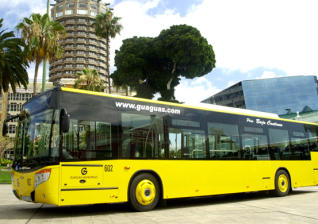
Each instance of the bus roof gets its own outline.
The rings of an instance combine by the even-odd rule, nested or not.
[[[104,96],[108,97],[124,99],[138,101],[151,103],[168,105],[173,106],[189,108],[205,110],[235,114],[249,116],[259,117],[268,119],[272,119],[286,121],[290,122],[307,124],[314,125],[318,125],[317,123],[316,123],[294,120],[280,118],[277,114],[252,110],[243,109],[218,105],[202,103],[191,104],[191,105],[176,103],[162,101],[158,101],[154,100],[135,97],[126,96],[111,94],[109,94],[101,92],[95,92],[87,90],[77,89],[64,87],[60,87],[62,91],[72,92],[77,93],[81,93],[100,96]]]
[[[194,106],[196,106],[201,108],[205,108],[213,110],[236,113],[248,115],[252,115],[264,117],[268,117],[279,118],[278,114],[265,112],[253,110],[244,109],[231,107],[224,106],[212,104],[202,103],[191,104]]]

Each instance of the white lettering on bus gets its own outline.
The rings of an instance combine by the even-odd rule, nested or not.
[[[248,118],[247,117],[246,122],[250,123],[254,123],[254,121],[252,119]]]
[[[255,120],[251,118],[246,118],[246,122],[249,123],[254,123],[258,124],[262,126],[266,125],[268,126],[283,127],[283,124],[281,123],[275,122],[270,120],[266,120],[268,121],[258,118],[255,119]]]
[[[152,113],[155,112],[165,113],[172,114],[181,114],[181,110],[179,109],[169,108],[165,107],[153,106],[137,104],[133,103],[115,102],[116,107],[119,108],[124,108],[131,109],[135,110],[139,112],[140,111],[147,111]]]
[[[265,121],[260,119],[256,119],[256,123],[259,124],[263,125],[262,126],[266,124],[266,122]]]
[[[273,122],[269,120],[267,123],[267,125],[272,126],[282,127],[283,125],[283,124],[275,122]]]

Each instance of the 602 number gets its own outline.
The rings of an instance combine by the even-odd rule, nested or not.
[[[113,165],[105,165],[104,168],[105,172],[113,172]]]

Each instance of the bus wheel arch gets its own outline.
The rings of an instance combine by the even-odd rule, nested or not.
[[[158,204],[163,197],[163,188],[162,181],[159,175],[155,171],[151,170],[139,170],[131,177],[128,188],[128,201],[132,208],[137,211],[148,211],[154,209]]]
[[[281,197],[287,195],[292,191],[291,176],[288,170],[284,167],[279,167],[281,168],[278,168],[275,174],[275,180],[274,185],[275,183],[275,188],[273,192],[275,196]]]

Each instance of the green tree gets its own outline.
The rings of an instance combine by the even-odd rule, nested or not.
[[[26,47],[25,49],[27,56],[28,62],[35,62],[35,69],[33,89],[33,93],[36,94],[37,92],[36,85],[38,74],[38,69],[41,62],[45,59],[49,61],[55,58],[59,58],[63,52],[63,48],[59,43],[60,39],[64,38],[65,34],[66,34],[65,29],[59,22],[55,21],[50,21],[49,16],[46,14],[42,15],[38,14],[33,14],[28,18],[24,18],[22,22],[18,24],[17,29],[22,33],[22,39],[25,43]]]
[[[27,88],[28,81],[28,75],[27,70],[28,64],[23,53],[22,49],[24,45],[20,38],[16,38],[13,32],[6,32],[5,30],[1,30],[2,26],[3,19],[0,19],[0,91],[7,92],[10,86],[15,93],[16,87],[22,85]]]
[[[160,90],[161,95],[163,100],[175,101],[174,92],[175,86],[179,85],[180,77],[191,79],[196,77],[200,77],[212,71],[215,66],[215,55],[212,46],[208,44],[207,40],[203,37],[201,35],[200,31],[191,26],[185,25],[173,25],[169,29],[161,31],[161,32],[155,41],[155,46],[157,54],[162,58],[163,66],[162,65],[163,71],[161,79],[162,80]]]
[[[154,66],[151,65],[152,50],[153,46],[153,38],[145,37],[134,37],[129,39],[124,40],[122,45],[119,51],[116,50],[115,63],[117,70],[112,74],[112,78],[115,86],[119,86],[124,87],[129,86],[133,88],[137,93],[136,97],[152,98],[156,92],[151,82],[154,80],[149,78],[153,74]]]
[[[13,148],[13,140],[8,137],[6,137],[0,136],[0,158],[4,158],[4,152],[8,149]]]
[[[111,93],[111,86],[110,67],[109,63],[110,59],[110,38],[115,38],[118,33],[119,35],[122,28],[123,28],[121,24],[119,24],[120,17],[115,17],[111,9],[107,8],[105,13],[96,16],[96,20],[92,25],[95,30],[96,35],[98,36],[106,39],[106,56],[107,72],[108,92]]]
[[[102,92],[104,88],[104,81],[101,79],[96,70],[87,68],[84,68],[83,70],[77,73],[77,79],[76,79],[74,87],[79,89],[92,90],[90,91]]]
[[[116,51],[115,62],[117,69],[112,75],[115,85],[128,85],[137,90],[137,96],[148,98],[152,98],[155,93],[161,93],[161,100],[176,102],[174,94],[175,87],[179,84],[181,77],[193,79],[193,78],[202,76],[212,71],[215,66],[215,55],[212,47],[196,28],[186,25],[176,25],[164,30],[156,38],[136,37],[124,40],[120,50]]]

